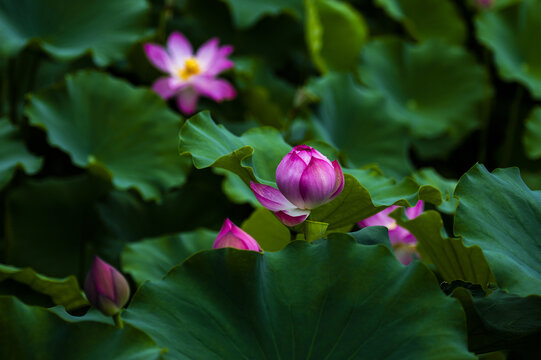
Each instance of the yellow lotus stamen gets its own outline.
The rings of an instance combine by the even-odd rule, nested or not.
[[[179,70],[178,74],[181,79],[186,80],[190,77],[199,73],[200,72],[200,68],[195,58],[191,57],[185,61],[185,65],[184,68]]]
[[[396,222],[391,222],[393,223],[389,223],[387,226],[389,230],[394,230],[397,226]]]

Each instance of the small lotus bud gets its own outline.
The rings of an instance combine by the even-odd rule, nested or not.
[[[256,240],[251,237],[250,235],[234,224],[228,219],[226,219],[213,245],[213,249],[229,247],[245,250],[262,251],[259,245]]]
[[[130,290],[128,282],[121,273],[112,266],[96,256],[94,260],[85,282],[84,290],[89,302],[107,316],[112,316],[118,313],[121,308],[128,302],[130,295]]]

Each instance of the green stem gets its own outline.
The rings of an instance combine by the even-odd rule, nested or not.
[[[481,120],[480,143],[478,158],[480,163],[485,163],[486,159],[488,147],[489,127],[491,111],[492,99],[490,96],[487,96],[485,100],[481,106]],[[483,61],[487,69],[490,65],[490,55],[486,48],[483,52]]]
[[[509,121],[507,125],[502,157],[502,167],[506,167],[509,166],[511,160],[514,143],[514,140],[518,125],[519,125],[520,105],[524,91],[522,87],[519,86],[512,104],[510,108]]]
[[[123,322],[120,316],[120,312],[116,313],[118,314],[113,315],[113,319],[116,326],[117,327],[121,329],[124,327]]]

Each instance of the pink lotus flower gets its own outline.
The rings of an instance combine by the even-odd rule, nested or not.
[[[130,296],[130,291],[129,284],[121,273],[113,267],[96,256],[94,259],[92,266],[86,278],[84,289],[86,295],[89,302],[107,316],[112,316],[118,313],[121,308],[126,304]]]
[[[476,0],[476,6],[482,9],[488,9],[493,6],[494,0]]]
[[[146,55],[152,64],[161,71],[166,72],[169,76],[159,78],[153,85],[153,90],[166,100],[176,95],[178,106],[183,113],[190,114],[195,112],[199,96],[204,95],[218,102],[235,98],[236,92],[231,84],[225,80],[216,78],[219,73],[234,66],[233,62],[226,57],[233,51],[233,47],[228,45],[222,47],[218,47],[218,39],[214,38],[208,41],[200,47],[194,55],[191,44],[181,33],[173,32],[167,40],[167,50],[156,44],[148,43],[144,45]]]
[[[293,226],[301,223],[306,220],[312,209],[329,202],[340,194],[344,186],[344,177],[340,166],[336,160],[331,163],[325,156],[313,148],[305,145],[297,145],[282,160],[276,169],[276,181],[278,189],[265,185],[251,182],[250,186],[259,202],[266,208],[274,212],[277,217],[287,226]]]
[[[260,252],[262,250],[256,240],[254,239],[247,233],[233,223],[228,219],[226,219],[213,245],[213,249],[221,248],[230,247],[243,250],[251,250]]]
[[[388,228],[390,241],[397,257],[399,261],[405,265],[408,265],[414,258],[418,256],[416,250],[417,239],[407,230],[397,225],[395,220],[387,215],[395,210],[398,206],[391,206],[357,224],[362,228],[370,226],[384,226]],[[412,219],[420,215],[423,211],[424,205],[423,201],[418,201],[416,206],[405,209],[406,216],[410,219]]]

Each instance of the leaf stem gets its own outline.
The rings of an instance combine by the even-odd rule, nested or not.
[[[510,108],[509,121],[507,125],[502,157],[502,167],[508,167],[510,163],[514,144],[514,140],[519,121],[520,109],[520,105],[523,95],[524,90],[520,85],[512,103]]]
[[[113,319],[116,326],[118,328],[122,329],[124,327],[123,322],[120,316],[120,312],[116,313],[118,314],[113,315]]]

